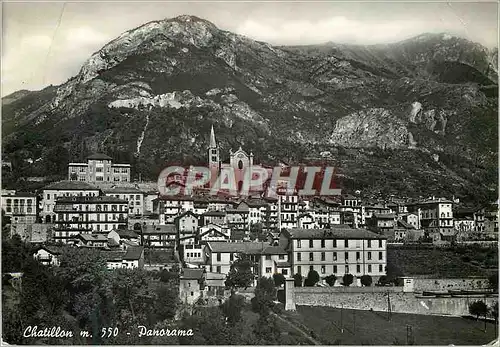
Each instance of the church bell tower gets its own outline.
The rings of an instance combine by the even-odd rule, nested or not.
[[[212,124],[210,136],[210,141],[208,151],[208,164],[211,174],[211,179],[210,181],[212,187],[218,175],[220,170],[220,157],[219,148],[216,142],[216,140],[213,126]]]

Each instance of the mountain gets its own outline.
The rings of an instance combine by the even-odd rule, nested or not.
[[[91,152],[102,151],[121,161],[131,162],[136,170],[133,174],[154,180],[167,163],[205,163],[210,128],[213,124],[224,154],[240,146],[254,153],[256,162],[309,162],[315,159],[327,160],[337,167],[340,185],[347,190],[359,189],[368,195],[390,194],[416,196],[433,194],[455,196],[480,201],[494,198],[497,186],[498,90],[498,54],[470,41],[446,34],[426,34],[394,44],[363,46],[340,45],[332,43],[311,46],[277,47],[220,29],[208,21],[192,16],[180,16],[175,18],[151,22],[122,34],[93,54],[83,65],[79,73],[64,84],[33,92],[20,91],[2,99],[3,155],[12,161],[15,173],[6,181],[13,182],[22,176],[65,175],[67,162],[81,160]],[[27,164],[28,157],[35,163]]]

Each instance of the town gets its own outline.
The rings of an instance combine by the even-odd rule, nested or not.
[[[85,163],[68,163],[68,179],[47,185],[40,191],[25,192],[13,190],[2,190],[2,216],[4,234],[30,245],[31,258],[48,267],[59,267],[67,249],[91,250],[103,258],[108,269],[138,269],[178,274],[178,299],[190,311],[197,304],[218,305],[234,293],[234,288],[251,297],[261,278],[268,278],[274,281],[287,310],[295,310],[297,305],[311,305],[311,292],[302,293],[297,287],[336,288],[379,286],[384,293],[389,288],[400,287],[402,292],[417,292],[419,286],[432,295],[443,295],[442,289],[465,291],[477,288],[479,295],[486,295],[491,285],[469,277],[466,284],[422,285],[431,278],[411,278],[392,273],[389,248],[402,249],[414,246],[418,249],[454,247],[495,246],[498,239],[498,202],[487,202],[473,209],[465,210],[457,208],[460,201],[452,197],[430,197],[419,200],[391,197],[384,200],[363,199],[358,192],[325,196],[300,196],[295,189],[282,185],[276,188],[276,197],[270,197],[261,189],[254,189],[244,196],[209,194],[213,180],[182,195],[160,194],[161,189],[186,188],[184,175],[161,177],[158,182],[144,182],[131,179],[131,164],[117,163],[107,154],[97,153],[88,157]],[[229,154],[229,163],[223,163],[212,126],[208,151],[208,168],[217,175],[223,168],[232,168],[236,174],[235,189],[241,190],[249,168],[269,169],[254,162],[253,157],[241,148]],[[12,282],[24,275],[18,271],[8,271]],[[360,309],[359,304],[351,304],[351,309]],[[348,299],[341,306],[349,309]],[[372,302],[368,306],[375,307],[380,303]]]

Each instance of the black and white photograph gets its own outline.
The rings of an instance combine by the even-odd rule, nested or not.
[[[498,85],[499,1],[491,1],[166,1],[13,1],[2,1],[1,114],[1,345],[183,345],[498,346],[499,96]]]

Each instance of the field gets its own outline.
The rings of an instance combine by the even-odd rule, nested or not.
[[[387,312],[381,312],[350,310],[343,310],[335,308],[298,306],[295,313],[287,312],[283,314],[292,322],[311,334],[320,344],[343,345],[404,345],[408,344],[421,345],[483,345],[495,339],[496,335],[495,325],[491,323],[486,323],[486,332],[484,332],[485,322],[467,318],[432,316],[393,313],[389,322]],[[343,326],[344,332],[340,331]]]
[[[495,248],[466,247],[454,248],[412,248],[388,247],[387,252],[387,258],[388,262],[387,267],[388,275],[396,277],[400,276],[423,275],[452,278],[457,277],[480,276],[488,276],[498,270],[498,250]]]

